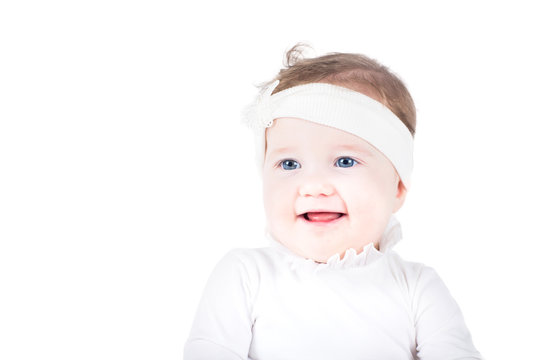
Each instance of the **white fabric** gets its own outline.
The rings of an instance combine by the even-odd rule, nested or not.
[[[390,110],[381,103],[359,92],[335,85],[324,83],[313,83],[296,86],[270,95],[280,81],[276,81],[266,89],[246,112],[246,120],[249,126],[253,128],[256,134],[256,140],[257,160],[261,167],[264,160],[265,138],[265,129],[273,124],[274,119],[286,117],[298,118],[339,129],[360,137],[370,143],[388,158],[395,168],[406,188],[410,190],[410,183],[413,166],[413,137],[401,120]]]
[[[433,269],[422,264],[405,261],[390,248],[401,238],[399,223],[393,218],[379,246],[380,252],[371,243],[359,254],[349,251],[344,258],[332,257],[325,265],[299,257],[273,240],[270,247],[255,249],[236,249],[227,254],[215,268],[205,289],[184,353],[184,360],[219,359],[281,360],[290,359],[328,360],[351,359],[387,360],[406,359],[436,360],[447,359],[483,359],[475,348],[458,306],[441,279]]]

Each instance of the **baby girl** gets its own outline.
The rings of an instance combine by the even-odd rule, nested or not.
[[[385,67],[364,55],[336,53],[309,59],[301,58],[298,46],[287,52],[288,65],[267,85],[245,115],[254,131],[262,176],[269,247],[254,249],[237,249],[230,252],[218,263],[207,284],[184,352],[185,360],[204,359],[235,360],[326,359],[483,359],[475,348],[459,307],[436,272],[423,264],[405,261],[392,248],[401,238],[400,226],[394,215],[403,204],[410,186],[413,161],[413,139],[416,123],[414,102],[402,81]]]

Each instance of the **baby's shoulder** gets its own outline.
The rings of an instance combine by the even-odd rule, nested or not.
[[[406,260],[401,257],[397,252],[393,250],[389,250],[387,254],[388,261],[391,266],[395,267],[404,271],[418,271],[426,266],[424,263]]]
[[[265,270],[267,271],[277,268],[280,258],[279,253],[275,248],[269,247],[262,247],[260,248],[235,248],[226,253],[222,259],[221,262],[230,264],[232,266],[240,267],[249,272]]]
[[[410,290],[416,290],[417,288],[427,286],[425,284],[442,283],[442,280],[434,268],[423,263],[419,262],[404,260],[399,254],[392,250],[389,252],[388,261],[389,267],[393,277],[400,282]]]
[[[405,281],[409,284],[417,282],[424,272],[428,271],[433,269],[423,263],[419,262],[406,260],[401,257],[396,251],[390,250],[387,255],[389,269],[393,276],[397,279]]]

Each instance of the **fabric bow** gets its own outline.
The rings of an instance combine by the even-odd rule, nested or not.
[[[271,101],[271,97],[272,93],[279,84],[279,80],[276,80],[262,91],[252,103],[246,109],[244,113],[244,123],[250,128],[254,130],[262,130],[269,127],[273,124]]]

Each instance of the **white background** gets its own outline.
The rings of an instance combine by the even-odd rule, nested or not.
[[[332,51],[365,53],[387,65],[404,79],[419,108],[413,185],[404,208],[398,214],[405,238],[395,249],[407,260],[422,262],[435,268],[459,303],[476,346],[487,359],[530,359],[538,356],[538,286],[540,238],[537,227],[540,176],[538,171],[539,87],[538,18],[531,2],[467,1],[440,2],[434,1],[205,1],[101,1],[2,1],[0,14],[0,359],[179,359],[206,279],[217,261],[231,248],[265,246],[260,184],[253,161],[251,133],[240,124],[241,110],[256,94],[255,84],[271,79],[281,67],[284,52],[298,41],[308,41],[319,55]]]

